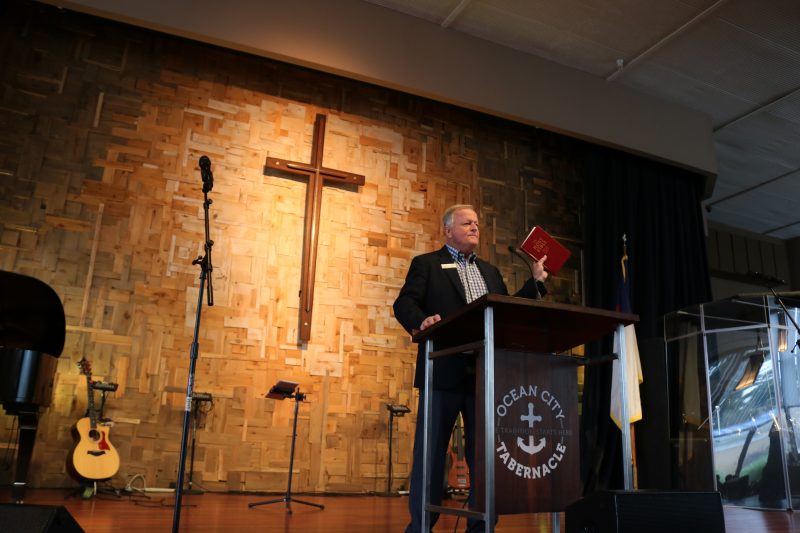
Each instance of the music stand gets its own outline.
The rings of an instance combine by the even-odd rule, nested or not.
[[[193,407],[192,416],[190,464],[186,492],[187,494],[200,495],[205,491],[198,489],[194,489],[193,482],[193,478],[194,462],[196,446],[196,436],[201,403],[206,402],[213,402],[213,397],[211,393],[199,392],[194,392],[192,396]]]
[[[118,383],[94,381],[91,383],[92,389],[101,391],[101,400],[100,407],[98,410],[98,421],[107,421],[104,415],[104,410],[106,402],[106,396],[108,392],[115,392],[118,388]]]
[[[101,391],[101,401],[97,416],[98,424],[110,425],[113,426],[113,421],[105,416],[104,412],[107,398],[107,393],[112,392],[116,392],[118,388],[118,383],[110,382],[92,381],[91,384],[92,389]],[[110,488],[97,488],[97,481],[94,482],[94,495],[101,493],[111,494],[120,499],[122,490],[114,488],[109,479],[101,481],[110,485]],[[84,495],[87,493],[84,490]]]
[[[284,497],[272,500],[259,502],[249,503],[248,507],[252,508],[261,505],[265,505],[282,502],[286,502],[286,512],[292,515],[291,503],[293,502],[324,509],[324,505],[309,502],[293,498],[291,493],[294,455],[297,432],[296,433],[299,405],[304,399],[306,395],[298,390],[298,383],[280,380],[271,388],[266,397],[271,399],[282,400],[288,398],[294,398],[295,402],[290,458],[287,489]]]
[[[393,421],[394,417],[402,417],[411,410],[407,406],[388,404],[386,406],[389,413],[388,449],[389,456],[388,457],[388,475],[386,495],[388,496],[392,494],[392,464],[393,456],[392,458],[393,430]]]

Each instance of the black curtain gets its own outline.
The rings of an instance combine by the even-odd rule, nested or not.
[[[695,303],[710,301],[711,294],[701,207],[705,177],[692,172],[599,146],[587,146],[582,161],[581,171],[585,178],[584,222],[585,256],[584,266],[586,306],[613,310],[615,285],[622,253],[622,234],[626,235],[631,279],[631,303],[640,320],[636,327],[645,382],[642,387],[643,420],[635,424],[639,488],[668,489],[670,474],[668,470],[670,453],[666,388],[665,356],[663,346],[663,315]],[[611,364],[586,366],[581,423],[581,469],[585,495],[600,490],[622,488],[621,433],[609,416]],[[587,346],[587,357],[611,353],[612,338]]]

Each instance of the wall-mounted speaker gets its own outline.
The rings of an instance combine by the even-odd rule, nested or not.
[[[55,506],[24,504],[0,504],[0,530],[4,533],[86,533],[63,506]]]
[[[568,506],[565,513],[566,533],[725,533],[725,528],[721,498],[719,492],[608,491],[602,491],[586,497]]]

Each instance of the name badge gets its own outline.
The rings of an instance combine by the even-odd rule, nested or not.
[[[455,263],[445,263],[447,264],[442,264],[441,267],[443,269],[457,269],[457,264]]]

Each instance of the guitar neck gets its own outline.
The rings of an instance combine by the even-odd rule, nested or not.
[[[90,420],[90,425],[91,429],[96,429],[97,425],[97,417],[95,409],[93,389],[92,384],[91,377],[88,373],[86,376],[87,387],[88,405],[88,416]]]

